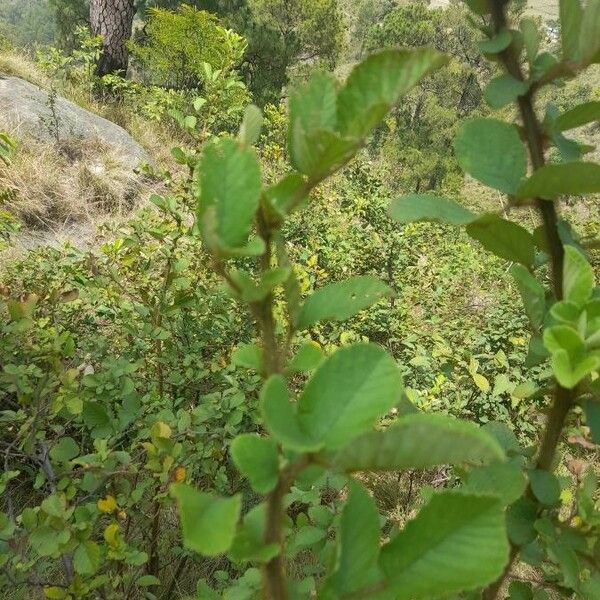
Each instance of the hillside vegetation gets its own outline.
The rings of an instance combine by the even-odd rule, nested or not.
[[[109,47],[109,35],[93,35],[86,0],[0,1],[0,584],[1,598],[124,600],[267,600],[600,599],[600,254],[600,1],[546,2],[345,0],[150,1],[136,3],[131,37],[123,47]],[[42,103],[24,124],[9,109],[9,77],[32,83]],[[123,129],[76,132],[66,102],[74,103],[91,123],[100,116]],[[104,69],[116,55],[127,69]],[[136,150],[128,154],[116,141],[121,136]]]

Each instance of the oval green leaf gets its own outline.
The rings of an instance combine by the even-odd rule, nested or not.
[[[340,349],[324,361],[309,381],[298,401],[298,422],[301,429],[312,439],[321,442],[327,449],[337,449],[369,429],[399,401],[403,389],[400,371],[395,361],[385,350],[373,344],[357,344]]]
[[[504,452],[494,437],[473,423],[462,421],[443,415],[416,413],[400,418],[396,423],[382,431],[371,432],[360,437],[341,450],[334,460],[334,467],[345,472],[370,471],[394,471],[408,469],[420,469],[449,464],[481,464],[504,459]]]
[[[477,118],[465,122],[460,129],[456,137],[454,146],[457,159],[461,167],[465,172],[486,185],[511,195],[516,193],[527,169],[527,158],[525,150],[515,126],[495,119]]]

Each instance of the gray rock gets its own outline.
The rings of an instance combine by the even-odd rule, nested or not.
[[[0,75],[0,129],[7,130],[16,137],[22,139],[29,136],[42,141],[53,141],[52,127],[47,124],[55,121],[58,126],[58,136],[61,141],[97,139],[116,150],[123,165],[132,169],[146,162],[151,163],[151,159],[144,149],[132,138],[126,130],[112,122],[86,110],[60,96],[56,98],[55,110],[56,120],[52,120],[52,113],[48,105],[48,92],[24,80],[10,76]]]

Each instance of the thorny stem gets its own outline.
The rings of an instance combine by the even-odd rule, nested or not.
[[[551,472],[556,450],[567,415],[573,403],[576,394],[575,390],[568,390],[557,383],[554,390],[553,399],[540,445],[536,462],[536,468]],[[558,215],[554,203],[536,197],[535,203],[541,217],[550,259],[554,295],[557,300],[562,300],[564,250],[558,229]],[[536,115],[533,103],[533,96],[536,89],[532,86],[526,94],[518,98],[518,105],[530,158],[533,169],[537,170],[545,165],[544,146],[544,137],[540,123]],[[508,562],[501,576],[483,591],[483,600],[495,600],[509,575],[520,548],[512,543]],[[512,76],[521,81],[526,81],[512,44],[499,55],[506,70]],[[496,34],[508,27],[505,0],[492,0],[490,4],[494,29]]]

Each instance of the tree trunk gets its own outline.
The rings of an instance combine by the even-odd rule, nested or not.
[[[90,21],[93,34],[103,36],[103,51],[96,68],[96,74],[100,77],[112,73],[120,72],[124,75],[127,71],[129,55],[127,45],[132,33],[133,18],[135,13],[134,0],[90,0]]]

